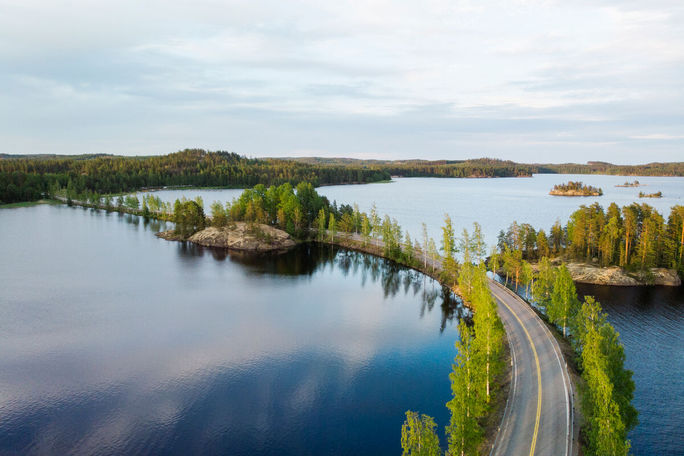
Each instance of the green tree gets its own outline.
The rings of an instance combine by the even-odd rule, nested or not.
[[[497,305],[488,287],[486,273],[483,266],[477,268],[474,280],[472,301],[475,309],[473,320],[475,336],[474,343],[477,365],[484,366],[483,377],[485,382],[480,382],[480,387],[485,390],[479,395],[486,398],[486,402],[490,403],[493,381],[499,374],[503,366],[502,360],[504,329],[497,312]]]
[[[543,229],[540,229],[537,233],[536,243],[537,251],[537,258],[548,257],[550,254],[549,241]]]
[[[545,309],[550,303],[555,281],[555,270],[547,257],[542,257],[538,264],[538,268],[532,288],[532,295],[534,300],[537,304]]]
[[[132,210],[136,210],[140,207],[140,202],[136,195],[129,195],[124,198],[124,205],[130,209]]]
[[[415,253],[413,244],[412,240],[408,231],[406,231],[404,238],[403,249],[404,259],[406,264],[410,266],[414,264],[413,263],[415,258]]]
[[[422,226],[422,239],[421,250],[423,255],[424,269],[427,270],[428,255],[429,249],[429,238],[427,228],[427,226],[423,221]]]
[[[626,439],[626,429],[620,415],[619,405],[614,399],[614,387],[608,373],[608,360],[602,349],[603,342],[600,327],[593,322],[589,322],[586,326],[581,356],[582,368],[582,376],[586,384],[582,400],[583,411],[588,424],[588,446],[587,451],[588,455],[605,456],[618,456],[627,455],[629,450],[629,443]]]
[[[439,438],[435,432],[436,424],[433,418],[427,415],[421,415],[412,411],[406,411],[406,420],[402,426],[401,441],[402,451],[402,456],[437,456],[441,454],[441,450],[439,446]]]
[[[478,380],[481,376],[481,367],[476,361],[473,332],[463,321],[459,325],[460,340],[456,344],[457,355],[450,374],[452,394],[452,399],[446,404],[451,413],[450,422],[446,429],[449,454],[454,455],[475,456],[483,434],[478,418],[483,414],[484,404],[478,394]]]
[[[331,212],[329,216],[328,229],[328,231],[330,235],[330,243],[334,242],[335,235],[337,230],[336,225],[335,215]]]
[[[457,264],[454,256],[457,251],[454,232],[451,219],[449,215],[445,213],[444,221],[444,225],[442,228],[442,242],[441,249],[444,253],[442,265],[444,273],[451,279],[449,280],[455,283],[457,269]]]
[[[526,293],[529,297],[530,293],[530,288],[533,282],[534,278],[534,271],[531,264],[528,262],[523,260],[522,263],[520,278],[521,276],[521,282],[525,288]]]
[[[317,238],[320,242],[324,239],[326,231],[326,217],[325,210],[321,208],[318,213],[315,223],[317,228]]]
[[[361,233],[364,247],[368,245],[370,239],[370,235],[372,228],[369,218],[367,217],[365,213],[362,216],[361,229]]]
[[[175,232],[180,235],[186,237],[204,228],[206,222],[203,209],[196,201],[179,201],[177,199],[174,209],[173,220],[176,225]]]
[[[221,202],[215,201],[210,205],[212,216],[211,222],[213,226],[218,227],[224,227],[227,223],[227,217],[226,212]]]
[[[551,302],[547,306],[547,314],[551,322],[562,327],[563,335],[566,336],[568,327],[577,313],[579,306],[575,286],[569,271],[565,265],[561,265],[558,269],[556,274],[551,298]]]

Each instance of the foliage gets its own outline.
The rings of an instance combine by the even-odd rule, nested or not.
[[[550,193],[554,195],[561,195],[566,194],[574,196],[578,195],[583,196],[599,196],[603,195],[602,189],[591,186],[584,184],[580,181],[570,181],[566,183],[554,185],[554,186]]]
[[[441,450],[439,444],[439,438],[435,432],[436,424],[432,417],[425,415],[420,415],[416,412],[406,411],[406,419],[402,427],[401,445],[403,451],[401,456],[437,456],[441,454]]]
[[[549,240],[541,229],[536,234],[531,225],[512,223],[506,231],[500,231],[498,242],[499,251],[504,252],[509,248],[514,256],[520,250],[523,259],[534,260],[547,256],[565,255],[568,259],[595,262],[604,267],[616,265],[630,269],[646,269],[656,267],[677,269],[684,276],[684,205],[673,206],[667,220],[654,208],[646,204],[632,204],[620,208],[613,202],[605,211],[597,202],[589,206],[582,205],[572,214],[564,228],[558,221],[552,228]],[[508,273],[514,271],[517,259],[511,263]]]
[[[229,152],[209,152],[199,149],[187,149],[182,151],[162,156],[146,157],[94,156],[79,157],[67,156],[6,158],[0,159],[0,202],[11,202],[36,200],[50,194],[53,187],[70,189],[72,196],[88,191],[102,194],[126,192],[148,188],[168,186],[225,187],[251,187],[257,184],[278,185],[287,182],[294,184],[307,181],[315,185],[372,182],[390,179],[390,173],[375,167],[320,165],[312,165],[285,160],[271,159],[251,159]]]
[[[186,237],[200,230],[204,229],[206,221],[203,209],[196,201],[190,200],[175,201],[173,219],[176,225],[175,232],[180,235]]]

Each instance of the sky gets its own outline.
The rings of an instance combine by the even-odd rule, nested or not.
[[[0,153],[107,153],[125,155],[165,154],[189,147],[231,151],[251,157],[278,156],[326,156],[389,159],[457,159],[490,157],[527,162],[582,162],[600,160],[626,164],[659,161],[684,161],[684,3],[680,0],[528,0],[351,1],[77,0],[70,1],[0,0]]]

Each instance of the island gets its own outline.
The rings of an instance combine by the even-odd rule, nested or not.
[[[555,196],[602,196],[603,194],[602,189],[584,184],[580,181],[575,182],[570,180],[568,183],[557,185],[556,184],[548,194]]]
[[[623,184],[619,185],[614,186],[616,187],[638,187],[643,186],[646,184],[642,184],[637,180],[636,180],[632,182],[627,181]]]
[[[662,198],[662,192],[660,191],[653,193],[646,194],[648,193],[640,192],[639,194],[639,198]]]
[[[160,232],[156,234],[160,238],[172,241],[186,241],[206,247],[222,248],[250,252],[261,252],[284,251],[297,244],[287,232],[264,224],[240,222],[234,222],[222,227],[209,226],[187,237],[173,230]]]

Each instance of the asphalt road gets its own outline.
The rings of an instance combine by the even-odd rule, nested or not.
[[[499,313],[505,327],[511,351],[512,371],[511,386],[502,422],[490,455],[513,456],[574,456],[576,451],[572,387],[566,366],[557,342],[544,323],[525,302],[509,290],[496,282],[490,280],[490,289],[497,300]]]

